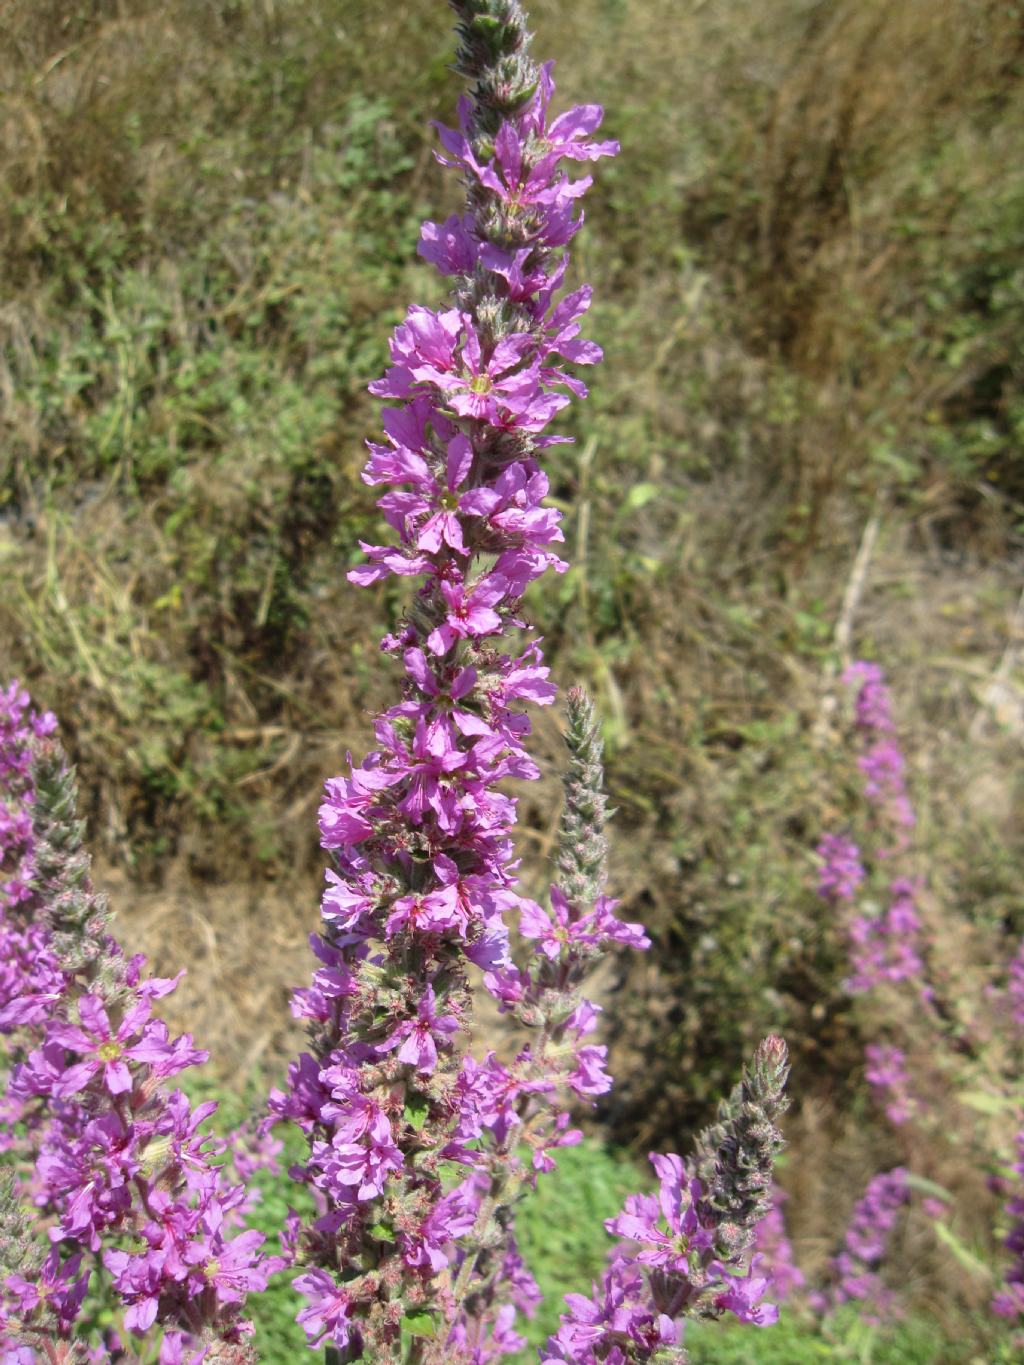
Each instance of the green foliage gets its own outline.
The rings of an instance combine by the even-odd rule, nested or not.
[[[518,1325],[533,1345],[541,1345],[557,1328],[565,1293],[588,1292],[591,1282],[599,1279],[614,1241],[602,1225],[621,1210],[626,1195],[644,1189],[650,1182],[634,1161],[590,1138],[577,1146],[559,1150],[557,1170],[539,1178],[537,1187],[516,1209],[516,1231],[520,1252],[545,1297],[534,1320]],[[534,1351],[524,1352],[523,1361],[536,1359]]]
[[[982,1365],[981,1358],[964,1355],[964,1341],[946,1337],[929,1318],[917,1318],[881,1327],[864,1322],[854,1314],[841,1314],[818,1327],[792,1310],[784,1309],[778,1323],[769,1328],[759,1329],[723,1323],[695,1324],[686,1331],[686,1343],[693,1365],[815,1365],[819,1362],[848,1362],[852,1365]]]
[[[266,721],[281,716],[273,680],[253,682],[282,657],[308,650],[312,598],[370,527],[369,499],[355,477],[367,417],[366,377],[382,368],[397,282],[406,276],[419,224],[407,194],[411,155],[383,101],[355,93],[304,147],[302,182],[265,200],[235,200],[208,236],[181,246],[154,242],[142,259],[125,234],[110,233],[97,205],[40,214],[55,286],[38,294],[24,320],[32,335],[10,355],[9,379],[18,394],[0,467],[0,506],[13,533],[0,547],[23,588],[10,613],[30,640],[28,668],[44,664],[57,696],[83,692],[106,717],[107,738],[87,724],[82,739],[107,751],[105,766],[112,781],[136,790],[132,824],[160,823],[154,855],[165,853],[181,816],[243,827],[260,820],[259,801],[237,791],[266,761],[266,752],[216,744],[215,737],[257,707]],[[46,525],[45,589],[28,585],[37,558],[23,531]],[[265,859],[276,853],[264,837],[254,844]]]
[[[375,425],[364,383],[382,365],[388,328],[412,298],[440,298],[437,278],[412,264],[418,219],[448,206],[427,154],[427,117],[453,104],[445,16],[424,0],[395,12],[340,0],[311,9],[288,0],[267,12],[177,0],[154,21],[141,0],[114,21],[88,5],[15,7],[4,83],[11,123],[0,211],[12,305],[3,321],[5,390],[12,395],[0,450],[0,558],[19,590],[0,612],[19,672],[52,677],[51,701],[79,711],[78,751],[107,783],[95,813],[126,825],[120,841],[149,866],[207,821],[235,831],[271,866],[289,855],[260,774],[278,765],[298,790],[290,740],[351,685],[343,662],[321,666],[343,641],[369,642],[375,623],[339,589],[338,573],[376,522],[369,493],[358,480],[362,439]],[[632,745],[644,702],[622,679],[662,653],[657,623],[668,601],[684,612],[683,656],[729,657],[765,696],[777,690],[773,651],[821,658],[832,602],[801,590],[798,575],[842,502],[885,488],[928,520],[1001,508],[1013,518],[1021,397],[1011,357],[1021,324],[1019,122],[1010,96],[1017,68],[978,53],[1006,39],[1005,17],[944,0],[952,25],[976,25],[962,59],[975,84],[948,73],[934,86],[935,24],[915,36],[912,16],[842,4],[823,27],[794,3],[768,25],[741,5],[686,15],[662,1],[534,11],[542,45],[574,51],[571,79],[604,99],[625,154],[603,169],[575,267],[596,285],[591,327],[609,356],[592,398],[572,419],[580,445],[553,470],[554,495],[570,512],[571,572],[530,604],[563,672],[587,678],[605,715],[610,757]],[[825,106],[813,127],[799,117],[822,61],[853,68],[848,127]],[[840,158],[867,235],[854,252],[848,215],[818,214],[829,149]],[[641,804],[648,784],[631,759],[627,786]],[[763,614],[779,582],[791,598],[784,613]],[[80,91],[73,113],[61,99],[57,71]],[[725,703],[734,732],[761,723]],[[280,741],[224,738],[272,728]],[[765,263],[765,230],[780,259]],[[942,103],[951,86],[967,104]]]
[[[260,1358],[267,1363],[293,1360],[308,1350],[306,1334],[294,1319],[304,1300],[291,1288],[292,1274],[284,1273],[275,1276],[266,1291],[247,1299],[247,1307],[255,1326]],[[248,1219],[249,1225],[267,1234],[267,1250],[272,1254],[277,1250],[279,1234],[291,1209],[295,1209],[307,1220],[314,1216],[313,1202],[304,1188],[289,1180],[286,1174],[276,1179],[260,1171],[254,1181],[260,1192],[260,1201]],[[285,1170],[290,1161],[300,1160],[305,1150],[305,1144],[300,1134],[291,1131],[286,1138],[286,1150],[281,1159]]]

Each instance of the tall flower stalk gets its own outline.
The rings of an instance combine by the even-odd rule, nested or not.
[[[1004,1248],[1011,1254],[1002,1285],[991,1301],[994,1312],[1019,1326],[1024,1325],[1024,1131],[1019,1131],[1015,1139],[1015,1158],[1011,1166],[1012,1182],[1005,1208],[1006,1217],[1010,1225],[1004,1241]]]
[[[874,1175],[852,1211],[841,1249],[833,1259],[834,1283],[829,1291],[812,1295],[812,1305],[822,1312],[828,1312],[845,1303],[856,1304],[865,1320],[875,1322],[894,1316],[899,1312],[898,1301],[879,1273],[901,1210],[910,1200],[910,1186],[906,1170],[899,1167]]]
[[[629,1195],[622,1212],[605,1224],[607,1230],[621,1239],[592,1295],[570,1294],[560,1327],[541,1353],[543,1365],[682,1365],[688,1358],[683,1342],[685,1318],[718,1318],[728,1311],[741,1321],[764,1327],[777,1321],[777,1306],[761,1301],[771,1281],[758,1271],[758,1257],[746,1255],[756,1239],[756,1228],[771,1208],[770,1189],[774,1160],[783,1143],[776,1121],[786,1107],[785,1090],[789,1067],[784,1041],[771,1036],[760,1045],[739,1086],[720,1107],[717,1122],[700,1134],[689,1163],[674,1154],[650,1156],[659,1182],[658,1195]]]
[[[466,211],[422,228],[419,253],[453,281],[451,307],[412,307],[390,340],[391,365],[370,391],[383,400],[384,441],[371,443],[363,479],[386,490],[378,503],[393,534],[388,543],[362,545],[368,561],[348,574],[360,586],[397,574],[418,584],[401,624],[381,645],[403,670],[402,699],[376,719],[374,752],[328,783],[320,814],[321,841],[332,857],[314,949],[320,965],[310,988],[296,993],[294,1010],[308,1021],[312,1048],[291,1067],[288,1091],[271,1097],[272,1115],[297,1121],[309,1136],[309,1155],[296,1174],[319,1200],[320,1217],[292,1231],[309,1344],[373,1362],[485,1362],[522,1345],[511,1324],[516,1307],[531,1311],[537,1292],[514,1246],[514,1203],[559,1146],[580,1136],[569,1128],[568,1101],[589,1101],[609,1088],[604,1048],[590,1040],[599,1008],[580,993],[589,966],[611,945],[648,946],[642,929],[615,918],[615,902],[603,895],[605,803],[596,720],[584,694],[570,693],[566,801],[548,909],[520,894],[512,835],[517,805],[504,780],[539,776],[524,746],[531,727],[523,703],[551,704],[556,691],[522,615],[522,594],[543,573],[566,569],[553,548],[563,539],[558,511],[542,504],[549,487],[540,457],[568,438],[547,433],[549,422],[586,386],[564,365],[596,363],[601,349],[578,335],[592,292],[585,285],[559,297],[590,176],[569,177],[564,166],[614,155],[618,144],[594,139],[603,110],[587,104],[552,118],[553,67],[533,62],[523,9],[511,0],[453,0],[460,35],[456,66],[473,88],[459,103],[459,128],[439,127],[441,164],[458,171],[466,192]],[[529,1032],[511,1062],[468,1051],[474,966],[506,1012]],[[505,915],[514,914],[534,953],[529,963],[512,961]],[[722,1220],[711,1209],[701,1215],[701,1238]]]
[[[951,950],[939,935],[925,935],[920,912],[922,880],[911,873],[912,833],[917,821],[906,783],[906,761],[897,739],[890,691],[879,665],[859,660],[845,672],[844,682],[854,689],[853,720],[865,807],[864,836],[859,844],[845,835],[826,834],[819,843],[818,893],[830,907],[844,911],[853,970],[845,984],[848,991],[871,1002],[864,1019],[873,1036],[865,1047],[865,1079],[882,1103],[886,1117],[902,1134],[906,1165],[875,1175],[854,1212],[845,1242],[833,1261],[834,1287],[813,1300],[822,1311],[847,1301],[857,1302],[866,1316],[879,1318],[896,1313],[898,1301],[880,1276],[889,1234],[913,1189],[927,1193],[920,1206],[944,1238],[951,1232],[941,1221],[956,1209],[948,1194],[920,1172],[922,1152],[934,1158],[937,1143],[952,1142],[959,1163],[971,1148],[979,1168],[1003,1159],[1007,1140],[1006,1113],[1020,1118],[1019,1068],[1024,970],[1021,948],[1007,961],[1000,937],[984,945],[984,972],[977,991],[962,986],[955,975],[972,961],[966,950],[973,932],[969,916],[958,925],[956,972],[942,961]],[[992,1301],[997,1313],[1016,1303],[1020,1266],[1010,1263],[1006,1290]],[[1019,1229],[1013,1229],[1005,1245],[1012,1253],[1020,1250]],[[989,1126],[979,1121],[978,1113],[994,1118]]]
[[[492,0],[455,4],[460,42],[455,66],[473,83],[473,98],[460,101],[458,129],[440,128],[441,162],[460,171],[467,194],[467,212],[423,227],[419,252],[453,280],[451,308],[412,308],[390,341],[392,365],[370,391],[392,403],[382,411],[385,441],[371,444],[364,479],[387,488],[379,504],[396,538],[388,545],[364,545],[369,562],[348,576],[362,586],[393,574],[420,580],[400,629],[381,644],[404,668],[403,699],[377,718],[375,752],[329,784],[320,813],[322,844],[333,855],[315,949],[321,964],[310,989],[297,993],[295,1009],[310,1022],[313,1050],[292,1067],[289,1092],[272,1098],[273,1113],[299,1121],[311,1138],[303,1176],[321,1200],[323,1214],[301,1237],[303,1321],[311,1342],[376,1361],[485,1359],[515,1345],[509,1304],[530,1308],[536,1293],[518,1261],[511,1229],[511,1206],[532,1172],[551,1165],[550,1149],[571,1139],[563,1097],[593,1097],[608,1088],[603,1048],[585,1042],[598,1012],[578,996],[580,964],[613,942],[647,943],[638,927],[621,924],[603,897],[584,904],[553,887],[551,914],[518,893],[512,832],[517,803],[501,789],[505,779],[539,776],[523,745],[531,728],[522,703],[551,704],[556,690],[519,613],[525,587],[549,569],[565,570],[552,547],[563,539],[558,511],[542,506],[549,485],[538,458],[565,438],[543,433],[551,418],[586,387],[562,365],[599,361],[600,349],[577,335],[591,295],[586,286],[556,300],[589,177],[570,179],[562,166],[615,154],[617,143],[592,141],[602,110],[592,104],[551,119],[552,69],[533,62],[522,7]],[[467,1053],[472,968],[535,1035],[510,1063]],[[535,974],[513,966],[504,914],[516,912],[538,948]],[[524,1142],[533,1155],[524,1166],[515,1151]]]

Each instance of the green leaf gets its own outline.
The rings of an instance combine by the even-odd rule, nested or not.
[[[909,1172],[906,1177],[906,1182],[909,1188],[923,1194],[941,1199],[952,1204],[952,1196],[947,1189],[933,1181]]]
[[[402,1318],[402,1332],[412,1336],[434,1339],[437,1334],[438,1321],[436,1313],[425,1310],[405,1312]]]
[[[369,1235],[376,1240],[386,1242],[395,1242],[395,1232],[387,1223],[379,1222],[369,1228]]]
[[[950,1251],[959,1264],[971,1273],[985,1280],[992,1280],[992,1269],[964,1243],[945,1223],[936,1221],[933,1225],[938,1238]]]
[[[993,1095],[987,1092],[974,1090],[965,1092],[960,1095],[961,1101],[969,1107],[980,1113],[992,1116],[998,1116],[1009,1112],[1012,1107],[1011,1101],[1006,1097]]]
[[[427,1119],[429,1111],[429,1103],[425,1097],[419,1096],[411,1096],[406,1099],[403,1114],[404,1120],[417,1132],[421,1131]]]
[[[660,486],[649,482],[640,482],[632,486],[627,494],[624,504],[627,510],[636,510],[642,508],[652,501],[662,493]]]

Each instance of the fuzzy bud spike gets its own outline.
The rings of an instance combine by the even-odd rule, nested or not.
[[[33,808],[33,820],[36,842],[36,871],[35,886],[43,905],[52,947],[62,969],[73,974],[82,973],[108,957],[110,914],[107,898],[94,890],[91,879],[91,858],[83,845],[85,822],[77,818],[77,782],[75,770],[68,762],[64,748],[53,738],[38,743],[32,764],[36,796]]]
[[[699,1135],[692,1166],[703,1186],[702,1214],[715,1220],[729,1245],[721,1250],[732,1256],[752,1245],[757,1224],[770,1208],[774,1161],[784,1142],[776,1121],[789,1105],[784,1090],[789,1072],[788,1051],[783,1039],[771,1035],[758,1046],[753,1061],[728,1100],[720,1103],[717,1122]]]
[[[495,136],[503,122],[519,113],[536,92],[539,76],[538,68],[529,55],[531,36],[527,29],[525,12],[517,0],[450,0],[459,20],[457,27],[459,42],[454,66],[457,72],[472,83],[472,132],[474,140]]]
[[[24,1275],[35,1275],[46,1256],[33,1241],[26,1209],[18,1193],[14,1170],[3,1167],[0,1171],[0,1281],[8,1273],[16,1271]]]
[[[557,865],[559,881],[568,902],[577,909],[591,906],[601,893],[605,883],[608,845],[604,830],[609,814],[604,790],[603,745],[593,703],[581,687],[569,689],[567,700],[568,725],[565,741],[569,754],[569,763],[563,778],[564,805],[559,827]]]

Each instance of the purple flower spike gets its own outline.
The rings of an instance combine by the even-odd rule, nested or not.
[[[104,1261],[129,1332],[144,1334],[157,1325],[166,1331],[161,1360],[198,1360],[214,1346],[226,1348],[238,1365],[252,1357],[244,1339],[253,1330],[240,1313],[246,1293],[263,1288],[282,1261],[262,1255],[263,1234],[250,1230],[228,1237],[246,1193],[215,1160],[225,1146],[198,1131],[216,1106],[213,1102],[193,1108],[181,1092],[166,1090],[167,1078],[207,1060],[188,1035],[172,1039],[165,1023],[152,1017],[154,1002],[174,989],[178,979],[145,978],[143,957],[127,958],[110,934],[107,901],[94,890],[77,818],[74,775],[48,725],[33,735],[27,775],[32,789],[35,876],[31,896],[18,904],[19,924],[0,906],[0,948],[24,947],[33,933],[40,952],[20,1000],[32,999],[31,1010],[5,1011],[4,1019],[20,1031],[6,1100],[30,1118],[20,1154],[31,1174],[24,1187],[45,1218],[53,1248],[36,1273],[7,1276],[0,1309],[3,1331],[61,1361],[90,1276],[78,1271],[86,1252]],[[0,1217],[8,1224],[12,1205],[4,1190]],[[46,966],[48,989],[40,992],[40,965]],[[36,1252],[24,1245],[25,1265],[33,1264]],[[10,1242],[6,1225],[0,1243]]]

